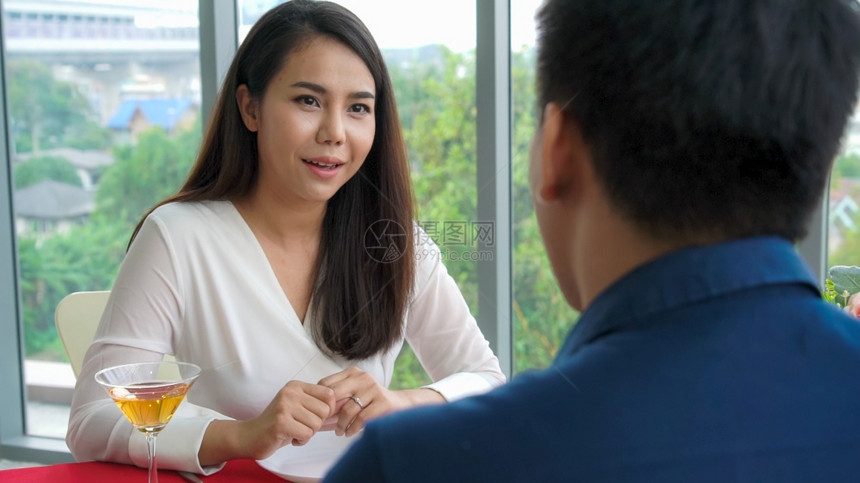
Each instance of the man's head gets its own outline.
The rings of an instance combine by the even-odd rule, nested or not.
[[[612,208],[643,234],[655,240],[692,243],[768,234],[796,240],[804,235],[807,221],[822,193],[848,118],[855,104],[860,64],[860,23],[856,0],[647,0],[548,0],[538,15],[538,94],[540,106],[557,105],[561,115],[577,128],[590,155],[594,176]]]

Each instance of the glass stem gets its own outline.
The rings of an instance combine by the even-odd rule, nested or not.
[[[157,433],[144,432],[147,443],[149,461],[148,478],[148,483],[158,483],[157,463],[156,452],[156,439]]]

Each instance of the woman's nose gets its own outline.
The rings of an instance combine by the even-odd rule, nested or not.
[[[341,145],[345,140],[345,132],[343,119],[341,113],[331,112],[324,116],[317,134],[317,142],[324,144],[328,144]]]

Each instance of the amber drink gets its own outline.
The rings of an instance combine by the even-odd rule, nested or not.
[[[96,381],[103,386],[124,415],[138,431],[143,433],[147,441],[149,461],[149,483],[157,483],[158,479],[155,443],[157,434],[167,425],[201,371],[198,366],[189,363],[161,361],[161,362],[135,363],[111,367],[99,371],[95,376]]]
[[[125,387],[114,387],[108,391],[111,397],[130,422],[140,431],[158,432],[166,425],[187,393],[189,385],[184,383],[165,382],[155,381],[156,382],[135,384]]]

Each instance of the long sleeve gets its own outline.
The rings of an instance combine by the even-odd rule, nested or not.
[[[147,450],[144,436],[134,429],[94,379],[95,373],[102,368],[124,363],[162,360],[164,354],[173,354],[173,343],[179,333],[175,326],[181,318],[182,300],[169,242],[155,221],[147,219],[122,264],[94,340],[88,351],[75,388],[66,441],[74,457],[79,460],[105,460],[133,464],[145,467],[147,463]],[[185,400],[171,422],[158,436],[159,467],[201,472],[207,472],[197,463],[197,454],[205,429],[217,413],[194,408]]]
[[[406,325],[406,339],[433,382],[428,387],[437,391],[449,401],[485,392],[505,382],[505,377],[500,368],[498,360],[479,328],[454,280],[448,273],[438,248],[423,232],[418,232],[423,242],[417,246],[418,262],[416,293],[408,311]]]

